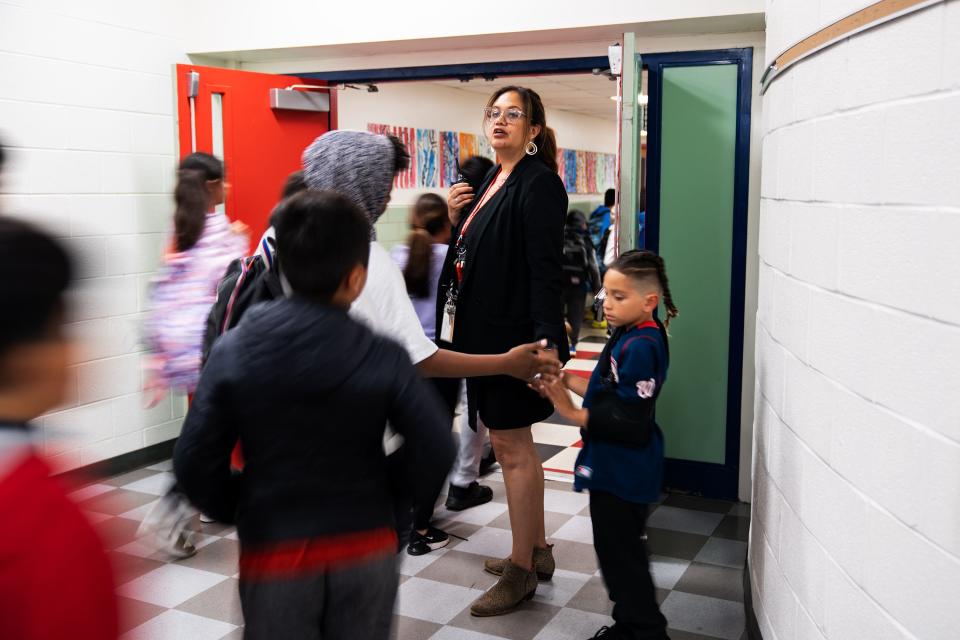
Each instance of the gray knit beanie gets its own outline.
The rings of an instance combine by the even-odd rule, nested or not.
[[[384,211],[392,188],[395,165],[395,150],[392,142],[386,136],[358,131],[335,130],[321,135],[305,150],[302,157],[305,179],[309,188],[316,190],[334,190],[351,199],[366,212],[373,226]]]

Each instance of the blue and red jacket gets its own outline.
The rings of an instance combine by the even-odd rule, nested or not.
[[[669,352],[665,329],[657,321],[649,321],[639,325],[617,329],[607,344],[591,377],[583,405],[591,413],[587,427],[582,431],[584,444],[575,464],[575,491],[586,489],[604,491],[631,502],[650,503],[659,501],[662,488],[664,452],[664,437],[655,420],[655,404],[666,378],[669,361]]]

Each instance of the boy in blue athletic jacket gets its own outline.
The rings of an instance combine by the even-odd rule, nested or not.
[[[665,381],[670,360],[665,326],[652,316],[662,298],[667,312],[667,322],[678,314],[671,297],[663,260],[651,251],[631,251],[622,255],[608,270],[604,279],[604,312],[609,323],[616,328],[601,355],[589,382],[565,372],[559,377],[547,376],[535,387],[553,402],[559,413],[582,427],[583,447],[576,462],[575,490],[589,489],[594,543],[601,571],[613,604],[614,627],[602,627],[595,638],[665,640],[667,623],[657,604],[645,546],[642,540],[650,503],[658,502],[662,486],[664,450],[663,435],[654,418],[655,403]],[[582,409],[576,408],[567,390],[584,397]]]

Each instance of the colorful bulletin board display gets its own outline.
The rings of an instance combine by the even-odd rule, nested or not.
[[[439,188],[439,162],[440,148],[438,132],[432,129],[416,129],[416,152],[415,159],[417,166],[417,186],[421,188]]]
[[[496,156],[489,142],[485,136],[462,132],[421,129],[391,125],[370,123],[367,130],[374,133],[394,135],[405,145],[411,157],[411,168],[398,175],[394,185],[401,189],[426,188],[446,188],[455,183],[458,176],[458,164],[475,155],[486,156],[495,162]],[[567,192],[573,194],[597,194],[616,186],[616,154],[569,149],[557,149],[558,172]]]
[[[395,135],[405,147],[411,159],[410,167],[396,176],[394,183],[394,188],[405,189],[417,188],[416,135],[416,128],[370,123],[367,131],[383,135]]]
[[[443,131],[440,134],[440,187],[448,187],[456,183],[458,174],[457,164],[459,156],[459,135],[457,132]]]

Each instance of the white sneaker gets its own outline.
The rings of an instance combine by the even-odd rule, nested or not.
[[[205,524],[216,523],[217,521],[216,519],[201,512],[199,518],[200,522]]]
[[[171,492],[162,497],[148,513],[138,528],[136,536],[140,537],[152,534],[157,549],[177,559],[187,558],[196,554],[197,550],[193,543],[193,539],[199,528],[196,522],[197,512],[181,493]]]

